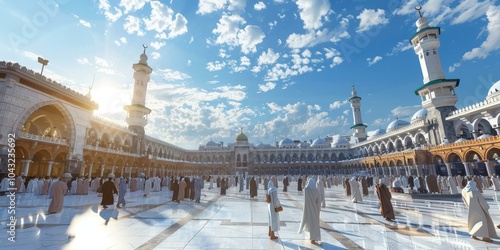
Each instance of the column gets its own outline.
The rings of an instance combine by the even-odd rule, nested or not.
[[[497,135],[500,135],[500,127],[496,127],[498,128],[494,128],[497,133]]]
[[[23,173],[22,171],[21,176],[28,176],[29,172],[29,168],[30,166],[31,160],[21,160],[21,162],[23,166]]]
[[[151,167],[148,167],[147,170],[147,177],[150,177],[151,171]]]
[[[78,176],[83,177],[85,173],[86,164],[80,164],[82,165],[80,171],[80,175]]]
[[[450,163],[445,163],[447,171],[448,176],[452,176],[452,172],[451,168],[452,164]]]
[[[471,172],[469,167],[469,163],[467,162],[462,163],[464,164],[464,167],[466,172],[466,176],[471,176]]]
[[[131,177],[132,167],[128,167],[129,175],[129,179],[131,179]]]
[[[153,175],[152,176],[156,177],[156,168],[153,168]]]
[[[105,164],[101,165],[100,177],[102,178],[104,173],[104,169],[105,165],[103,165]]]
[[[416,168],[417,172],[417,176],[423,176],[423,172],[422,167],[421,165],[417,165]]]
[[[123,179],[124,174],[123,176],[124,172],[124,170],[125,166],[122,166],[121,169],[120,173],[120,177],[122,177]]]
[[[92,177],[91,174],[92,176],[92,171],[93,165],[91,162],[89,165],[89,171],[88,178],[92,178]]]
[[[112,170],[111,173],[114,174],[115,168],[117,166],[112,166]]]
[[[488,174],[489,177],[492,177],[495,172],[493,168],[493,167],[489,161],[485,162],[485,164]]]
[[[47,164],[48,164],[47,169],[46,176],[49,176],[50,178],[52,169],[53,161],[48,161]]]

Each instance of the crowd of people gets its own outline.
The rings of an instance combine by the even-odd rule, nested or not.
[[[301,220],[298,233],[306,232],[312,244],[316,244],[321,241],[320,224],[320,215],[321,209],[327,208],[325,190],[334,187],[343,188],[346,198],[355,203],[363,202],[363,197],[369,196],[369,188],[373,187],[373,194],[378,198],[380,207],[380,215],[389,222],[395,222],[395,213],[391,200],[394,193],[427,194],[461,194],[464,203],[468,209],[468,229],[473,239],[492,242],[491,238],[497,238],[493,222],[488,212],[489,206],[481,194],[483,189],[492,188],[496,191],[500,191],[500,182],[498,177],[474,176],[465,177],[461,176],[436,176],[432,175],[420,176],[340,176],[336,175],[326,176],[294,176],[290,175],[272,176],[187,176],[155,177],[115,178],[114,174],[110,174],[105,178],[67,178],[63,177],[55,179],[45,178],[30,178],[28,182],[22,177],[16,177],[16,191],[48,196],[52,199],[48,209],[48,214],[61,213],[64,203],[64,195],[87,195],[91,192],[96,193],[103,199],[100,204],[104,210],[115,203],[114,195],[118,195],[116,209],[126,206],[125,193],[141,191],[145,198],[152,192],[158,192],[166,188],[172,193],[172,202],[180,203],[188,199],[200,204],[201,194],[206,182],[209,190],[218,189],[219,194],[223,196],[229,188],[239,186],[238,193],[248,190],[250,199],[257,197],[259,189],[264,189],[268,206],[269,228],[269,238],[273,240],[278,238],[277,233],[280,229],[280,212],[282,208],[278,195],[279,186],[282,192],[286,193],[291,182],[297,183],[297,191],[303,193],[304,200]],[[0,184],[0,192],[6,187],[5,177]]]

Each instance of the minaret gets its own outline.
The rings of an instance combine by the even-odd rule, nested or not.
[[[423,17],[421,11],[421,5],[414,8],[418,11],[419,17],[416,22],[417,30],[415,34],[409,39],[419,60],[423,77],[423,85],[414,91],[416,95],[420,95],[423,108],[428,110],[427,119],[433,126],[434,131],[430,131],[430,143],[434,145],[441,144],[445,138],[449,141],[456,140],[452,122],[446,121],[446,117],[451,111],[456,110],[455,105],[458,99],[455,92],[455,88],[459,85],[459,79],[446,79],[442,67],[438,50],[440,43],[439,37],[440,33],[440,27],[430,27],[427,18]]]
[[[126,119],[130,130],[138,134],[139,138],[134,138],[134,141],[132,147],[136,153],[141,152],[141,144],[140,142],[145,134],[144,128],[147,123],[147,115],[152,111],[145,106],[145,102],[147,89],[147,84],[150,79],[150,75],[152,72],[152,68],[148,66],[147,61],[148,58],[145,53],[147,46],[143,45],[144,49],[143,53],[140,55],[140,59],[138,63],[133,64],[135,84],[134,85],[134,90],[131,105],[124,106],[124,109],[128,112],[128,116]]]
[[[350,128],[355,130],[353,136],[357,138],[359,142],[365,141],[367,138],[366,129],[367,125],[363,124],[362,119],[360,108],[361,106],[361,97],[357,96],[357,92],[354,87],[354,84],[352,87],[352,97],[348,100],[351,104],[352,109],[353,113],[354,125]]]

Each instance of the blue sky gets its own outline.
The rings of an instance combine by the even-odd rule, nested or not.
[[[35,61],[38,55],[50,61],[43,74],[86,95],[95,75],[92,97],[101,107],[94,113],[123,124],[126,116],[123,105],[130,104],[134,82],[132,64],[138,62],[143,43],[147,45],[148,64],[153,68],[145,105],[153,110],[148,119],[147,134],[187,149],[194,149],[210,140],[233,143],[241,128],[253,143],[271,143],[284,137],[309,141],[320,137],[352,134],[349,128],[353,123],[351,108],[348,102],[353,84],[362,98],[362,115],[368,131],[384,128],[397,117],[408,121],[420,107],[420,98],[413,93],[423,82],[418,59],[408,41],[416,30],[415,22],[419,16],[413,7],[421,4],[423,15],[428,18],[431,25],[441,27],[441,60],[446,78],[460,78],[457,107],[463,107],[484,99],[490,86],[499,79],[500,11],[497,1],[462,0],[407,1],[351,0],[339,1],[317,0],[276,0],[260,1],[238,0],[172,0],[168,1],[120,0],[71,1],[66,0],[20,1],[0,0],[2,8],[0,18],[4,37],[0,42],[0,60],[13,61],[38,71],[42,66]]]

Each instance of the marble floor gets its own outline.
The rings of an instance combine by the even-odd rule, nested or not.
[[[343,195],[344,191],[341,186],[325,190],[327,207],[321,210],[321,244],[311,244],[306,235],[297,233],[301,218],[304,195],[296,190],[296,183],[292,182],[288,192],[278,192],[285,211],[280,213],[281,229],[278,233],[279,239],[273,240],[268,239],[267,208],[263,186],[259,186],[258,197],[250,200],[247,189],[240,193],[237,187],[230,188],[225,196],[220,196],[217,189],[208,190],[208,183],[203,190],[201,204],[186,200],[178,204],[170,201],[171,191],[152,192],[148,197],[143,197],[142,190],[126,194],[127,205],[122,208],[111,207],[104,210],[98,205],[101,198],[94,193],[87,195],[66,195],[62,213],[48,215],[47,211],[50,201],[49,197],[25,193],[15,195],[15,215],[18,222],[15,231],[15,242],[9,241],[8,224],[10,220],[9,197],[0,195],[0,223],[3,232],[0,237],[0,249],[85,249],[89,250],[106,249],[309,249],[446,249],[500,249],[500,239],[495,239],[494,244],[471,239],[466,226],[466,210],[461,200],[449,201],[423,200],[408,201],[392,199],[396,214],[396,222],[392,223],[386,221],[380,216],[377,198],[371,187],[369,196],[361,203],[354,203]],[[490,213],[495,223],[500,223],[500,205],[497,192],[490,189],[483,194],[490,206]]]

